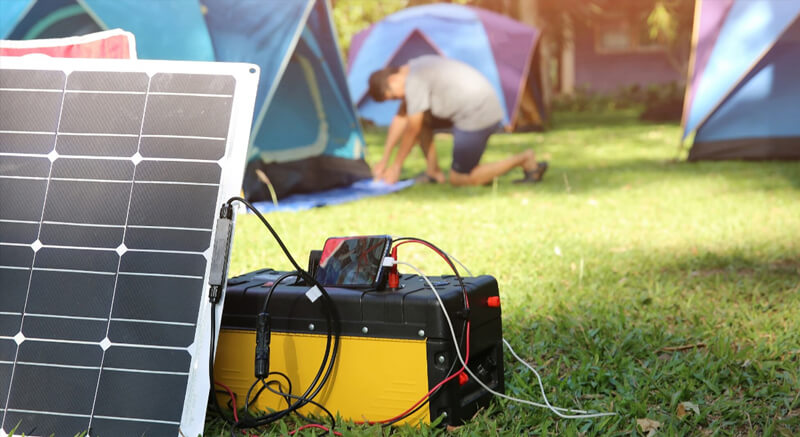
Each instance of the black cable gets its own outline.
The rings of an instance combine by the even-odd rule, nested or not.
[[[230,206],[237,201],[245,205],[259,218],[275,239],[291,264],[295,267],[298,277],[313,285],[317,286],[322,296],[322,302],[327,324],[327,336],[326,347],[321,366],[316,376],[304,394],[300,396],[292,396],[298,400],[284,410],[249,420],[232,421],[222,413],[215,396],[212,403],[222,419],[229,423],[233,423],[233,428],[251,428],[264,425],[280,419],[313,401],[314,397],[320,392],[329,379],[334,367],[335,360],[338,354],[341,329],[341,323],[337,308],[322,284],[299,266],[292,256],[283,242],[272,227],[260,212],[247,201],[240,197],[232,197],[225,203]],[[216,312],[212,304],[212,324],[211,353],[209,368],[210,381],[213,387],[213,349],[215,325],[214,318]]]
[[[252,391],[256,386],[259,380],[255,380],[251,385],[248,390],[246,394],[245,401],[245,405],[244,409],[249,413],[250,405],[250,399]],[[256,393],[258,394],[257,395],[261,393],[260,391]]]
[[[215,390],[215,393],[218,395],[224,395],[229,397],[229,400],[225,403],[229,410],[230,408],[232,411],[233,406],[232,405],[232,398],[230,398],[230,394],[227,391],[223,390]]]
[[[279,391],[283,392],[282,389],[282,385],[280,381],[274,380],[267,380],[258,391],[254,396],[252,400],[254,404],[262,392],[267,389],[270,384],[277,384]],[[287,397],[288,396],[283,396],[284,401],[287,403],[287,407],[291,405],[291,398]],[[290,391],[285,392],[289,393]]]
[[[287,389],[286,393],[292,393],[292,385],[291,381],[288,376],[280,372],[270,372],[267,376],[271,375],[276,374],[283,377],[287,383]],[[258,390],[251,400],[248,400],[252,403],[256,403],[261,394],[261,393],[267,388],[263,387]],[[280,381],[274,380],[267,380],[267,383],[277,383],[281,387]],[[291,401],[287,399],[287,406],[291,405]]]
[[[282,386],[280,381],[275,380],[271,380],[266,382],[265,386],[264,386],[255,394],[253,402],[257,398],[262,391],[268,388],[267,386],[273,383],[278,385],[278,392],[273,390],[269,390],[276,394],[282,395],[284,399],[287,403],[287,405],[291,405],[291,397],[285,395],[292,393],[291,390],[284,392],[281,390]],[[323,425],[317,422],[311,418],[304,415],[298,411],[294,411],[294,414],[306,422],[312,424]],[[312,401],[311,403],[317,406],[325,411],[333,421],[332,423],[335,424],[335,420],[333,419],[333,415],[322,405]]]
[[[247,201],[240,197],[232,197],[226,202],[230,207],[235,200],[248,207],[259,219],[270,232],[291,264],[295,267],[296,271],[289,274],[284,275],[273,283],[263,305],[265,312],[272,294],[278,283],[287,278],[293,276],[316,286],[322,295],[322,301],[328,329],[326,347],[321,366],[316,376],[303,395],[297,396],[273,390],[264,379],[255,382],[254,385],[260,381],[268,390],[286,398],[296,399],[296,401],[283,410],[248,421],[232,421],[222,414],[215,394],[212,393],[213,404],[221,418],[232,424],[231,432],[233,436],[235,428],[251,428],[264,425],[280,419],[306,405],[311,404],[317,406],[329,415],[334,426],[335,420],[332,414],[321,405],[312,400],[327,382],[333,369],[336,358],[338,354],[341,329],[341,324],[337,308],[322,284],[300,267],[276,232],[260,212]],[[431,243],[417,238],[402,238],[394,241],[416,240],[427,244],[439,251],[453,270],[458,281],[464,293],[464,305],[467,306],[467,294],[466,287],[461,276],[447,254]],[[213,372],[215,321],[215,304],[212,303],[211,342],[211,349],[209,368],[209,375],[213,391]],[[415,413],[430,401],[430,397],[410,412],[388,423],[390,425],[406,418]],[[246,405],[249,406],[249,399],[253,386],[246,397]],[[466,326],[466,319],[462,331],[462,342],[464,339],[463,330]],[[331,337],[333,337],[333,350],[331,351]],[[455,361],[448,373],[453,371]],[[261,393],[262,388],[257,392],[256,397]],[[325,373],[319,381],[324,368]],[[291,385],[289,378],[283,375],[287,380]],[[430,395],[437,394],[438,390]]]
[[[298,400],[285,410],[269,414],[241,425],[240,428],[246,428],[265,425],[280,419],[302,407],[309,403],[319,392],[327,381],[333,368],[334,360],[335,356],[330,357],[330,361],[328,361],[329,357],[331,337],[331,321],[330,312],[325,312],[328,329],[326,349],[323,357],[323,361],[317,374],[311,384],[302,396],[298,396]],[[325,370],[325,374],[321,382],[317,383],[327,361],[328,366]],[[323,306],[325,309],[325,304],[332,303],[323,298]]]
[[[288,390],[283,392],[282,388],[283,386],[279,380],[267,380],[249,401],[254,404],[255,404],[260,396],[267,388],[271,384],[277,384],[280,393],[275,393],[282,396],[282,397],[287,404],[287,407],[291,405],[292,399],[285,394],[291,394],[292,388],[291,380],[284,374],[280,372],[270,372],[270,375],[277,374],[283,377],[286,381]],[[293,413],[305,421],[311,423],[317,423],[299,412],[298,410]]]
[[[251,403],[255,403],[263,391],[267,390],[283,398],[287,405],[287,406],[291,406],[292,399],[298,399],[301,397],[297,396],[291,395],[291,380],[284,374],[280,372],[270,372],[281,376],[286,380],[288,387],[288,391],[282,391],[282,385],[280,381],[276,380],[260,380],[255,382],[248,391],[248,399],[252,390],[257,384],[258,382],[262,382],[262,386],[255,394],[252,398],[247,400]],[[309,401],[309,403],[315,406],[324,412],[330,419],[331,423],[330,428],[334,428],[336,423],[334,415],[322,405],[314,401]],[[306,422],[312,424],[323,425],[323,424],[304,415],[297,410],[293,413]],[[269,384],[278,384],[278,390],[271,389]]]
[[[322,405],[312,400],[309,400],[308,403],[314,405],[325,413],[329,418],[331,422],[330,428],[334,428],[336,423],[335,416],[327,409]],[[275,394],[292,399],[300,399],[300,397],[286,393],[281,392],[273,389],[265,384],[264,387],[268,390]],[[312,420],[306,419],[308,421],[313,422]]]
[[[318,385],[317,384],[328,359],[329,359],[331,337],[330,322],[330,318],[328,313],[326,313],[326,319],[328,322],[328,335],[325,352],[323,355],[323,361],[311,384],[303,395],[297,397],[298,401],[288,407],[286,410],[274,413],[270,416],[266,416],[255,420],[260,424],[272,422],[290,413],[295,411],[308,403],[319,392],[326,381],[330,370],[330,366],[327,370],[325,377],[322,382]],[[286,274],[279,278],[270,290],[274,290],[275,285],[280,281],[292,276],[292,274]],[[331,359],[330,363],[334,362]],[[252,391],[253,386],[250,387]],[[258,382],[257,380],[254,385]]]
[[[333,366],[334,360],[330,353],[332,336],[330,311],[325,311],[328,329],[326,347],[323,357],[323,361],[315,377],[304,394],[301,396],[293,396],[297,401],[286,408],[286,409],[249,420],[240,420],[235,427],[240,428],[251,428],[268,424],[284,417],[311,402],[313,398],[317,395],[327,381]],[[282,281],[299,273],[291,272],[283,275],[275,281],[270,292],[274,292],[275,287]],[[247,399],[249,400],[250,394],[255,386],[260,381],[255,381],[248,390]],[[327,301],[323,298],[323,305],[327,310]],[[321,382],[319,381],[324,369],[325,374]],[[265,304],[269,302],[265,298]]]
[[[285,273],[280,276],[272,283],[262,304],[261,310],[262,314],[268,312],[268,308],[274,291],[280,283],[286,279],[293,277],[297,278],[301,277],[300,273],[296,272],[291,272]]]
[[[323,285],[307,272],[300,267],[290,253],[286,246],[264,216],[248,201],[240,197],[232,197],[226,202],[229,206],[234,202],[239,202],[245,205],[257,216],[272,235],[289,261],[295,268],[298,275],[307,282],[316,285],[322,295],[322,302],[328,329],[328,336],[325,351],[320,369],[311,384],[302,396],[297,396],[298,400],[285,410],[270,414],[244,423],[240,420],[237,428],[261,426],[282,418],[309,403],[319,393],[330,378],[339,349],[339,338],[341,334],[341,320],[335,304]],[[333,349],[331,350],[331,337],[333,337]],[[323,369],[325,373],[320,380]]]
[[[284,373],[277,371],[273,371],[268,374],[269,375],[277,375],[282,377],[286,380],[287,384],[288,391],[286,392],[291,393],[292,391],[292,383],[290,378]]]
[[[267,228],[282,250],[287,258],[293,266],[296,271],[300,272],[304,272],[304,271],[295,260],[285,245],[276,232],[260,212],[249,202],[240,197],[236,196],[230,198],[226,203],[230,206],[235,200],[243,204],[254,213]]]

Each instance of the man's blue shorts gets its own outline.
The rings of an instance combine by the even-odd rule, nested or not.
[[[492,125],[484,129],[475,131],[464,131],[454,126],[452,130],[453,138],[453,159],[451,169],[457,173],[468,174],[477,166],[486,148],[489,137],[498,130],[498,125]]]

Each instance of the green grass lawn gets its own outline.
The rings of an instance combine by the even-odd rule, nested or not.
[[[675,124],[640,124],[632,113],[603,114],[557,114],[549,132],[493,136],[483,160],[495,160],[532,146],[551,166],[542,184],[518,186],[510,183],[521,171],[499,179],[492,187],[417,186],[399,193],[355,203],[297,213],[279,213],[268,216],[294,255],[303,261],[310,250],[320,248],[328,236],[370,234],[417,236],[433,242],[463,261],[475,274],[489,274],[498,278],[503,305],[504,335],[521,355],[541,371],[550,401],[557,406],[617,412],[619,416],[587,420],[562,420],[547,411],[498,400],[454,433],[461,435],[647,435],[637,429],[637,418],[660,422],[659,435],[800,435],[800,163],[676,163],[680,130]],[[237,223],[231,275],[266,267],[288,270],[290,266],[254,216],[241,216]],[[506,353],[506,393],[542,402],[535,377]],[[445,264],[425,251],[405,249],[401,255],[430,274],[446,273]],[[336,428],[348,435],[381,435],[379,428],[343,424]],[[368,161],[380,158],[383,136],[369,133]],[[441,428],[397,428],[397,435],[448,434]],[[436,139],[442,167],[450,165],[450,139]],[[415,151],[404,169],[409,177],[423,169],[421,154]],[[293,420],[264,430],[263,435],[277,435],[296,426]],[[218,422],[208,424],[207,435],[229,435]],[[676,352],[673,347],[696,345]],[[677,414],[681,405],[690,413]]]

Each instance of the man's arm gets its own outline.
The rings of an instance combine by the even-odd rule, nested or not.
[[[414,145],[421,129],[422,129],[424,113],[420,112],[407,116],[407,121],[396,157],[392,165],[386,169],[383,179],[388,183],[392,184],[398,181],[402,168],[404,162]]]
[[[388,130],[382,158],[373,168],[373,175],[376,179],[380,179],[383,175],[391,157],[392,152],[406,127],[408,119],[407,119],[405,107],[405,101],[400,106],[397,113],[393,118]]]

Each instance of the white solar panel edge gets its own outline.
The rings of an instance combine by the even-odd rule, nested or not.
[[[243,181],[246,159],[250,138],[259,73],[258,66],[246,64],[227,64],[238,67],[234,75],[236,82],[226,153],[223,159],[227,163],[221,167],[223,172],[222,183],[217,203],[218,207],[229,198],[240,194]],[[181,423],[182,432],[187,435],[202,435],[210,387],[208,364],[210,342],[208,336],[210,329],[210,303],[205,295],[200,308],[191,366],[193,371],[189,378],[189,387],[198,387],[194,390],[187,391]],[[225,295],[224,290],[218,306],[214,336],[218,338]],[[211,263],[209,262],[206,269],[204,284],[207,284]],[[211,242],[215,241],[216,226],[212,226]],[[235,219],[232,231],[235,232]],[[209,255],[213,249],[213,245],[209,250]],[[230,263],[230,256],[226,262]]]

